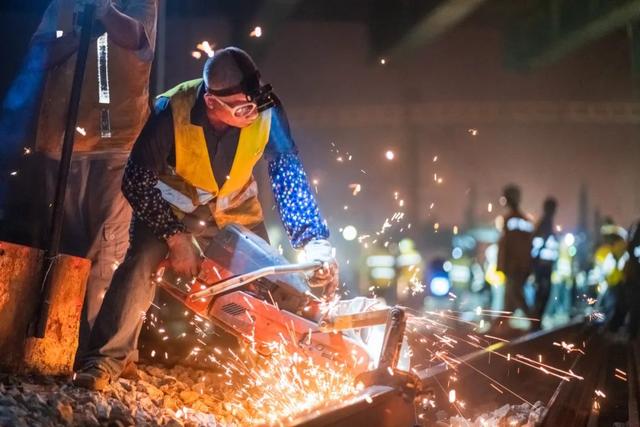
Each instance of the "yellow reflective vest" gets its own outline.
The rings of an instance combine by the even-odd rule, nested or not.
[[[203,128],[191,123],[191,111],[197,100],[198,91],[203,79],[197,79],[180,84],[160,96],[169,98],[173,118],[175,154],[176,164],[172,174],[160,176],[160,181],[156,187],[162,192],[163,198],[171,204],[176,214],[180,217],[195,210],[199,206],[208,204],[218,227],[223,228],[226,224],[235,223],[252,228],[263,220],[262,208],[259,202],[257,185],[253,177],[253,168],[261,157],[268,142],[271,125],[271,109],[261,113],[254,123],[241,130],[237,148],[230,172],[224,184],[220,188],[215,179],[209,155]]]

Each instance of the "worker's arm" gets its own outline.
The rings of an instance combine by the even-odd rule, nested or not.
[[[148,43],[144,29],[141,23],[119,11],[111,4],[106,11],[104,16],[100,19],[113,42],[126,49],[131,50],[137,50],[143,47],[145,43]]]
[[[96,18],[100,20],[112,41],[116,44],[126,49],[139,52],[142,59],[148,61],[153,60],[153,49],[155,42],[157,7],[157,0],[132,0],[123,8],[117,8],[111,0],[80,0],[84,2],[94,2],[96,6]]]
[[[264,157],[268,162],[268,170],[277,209],[285,229],[294,248],[301,248],[311,240],[324,239],[329,238],[329,231],[326,223],[320,213],[317,203],[290,132],[288,123],[283,109],[279,106],[273,108],[269,143],[266,148]]]
[[[276,205],[285,229],[294,248],[303,248],[309,261],[319,261],[323,262],[323,267],[309,275],[309,282],[312,287],[322,287],[324,291],[324,296],[329,299],[333,298],[339,282],[339,269],[333,253],[333,249],[327,240],[329,236],[329,230],[325,220],[321,216],[318,206],[292,137],[284,110],[279,104],[273,109],[269,143],[265,150],[265,157],[268,162],[268,169]]]
[[[168,202],[164,200],[160,191],[156,186],[159,180],[159,175],[168,170],[167,160],[173,147],[173,140],[174,136],[171,112],[167,98],[161,98],[156,102],[155,109],[133,147],[123,178],[122,191],[132,207],[134,216],[150,228],[156,237],[165,241],[177,233],[185,232],[186,228],[182,222],[177,218]]]

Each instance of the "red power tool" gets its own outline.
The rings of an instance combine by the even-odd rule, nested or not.
[[[311,292],[304,272],[309,272],[322,267],[321,263],[291,264],[265,241],[245,228],[237,225],[229,225],[214,236],[205,251],[200,273],[196,278],[180,277],[173,272],[166,261],[161,264],[156,277],[158,284],[196,314],[212,322],[236,337],[253,345],[260,354],[268,355],[273,342],[283,343],[294,351],[304,351],[318,363],[337,361],[351,365],[356,375],[379,367],[379,363],[395,366],[397,359],[404,331],[404,323],[394,329],[395,342],[390,353],[385,355],[384,347],[389,347],[390,325],[398,323],[396,314],[388,307],[360,312],[348,312],[349,300],[329,306]],[[343,310],[335,310],[338,305]]]

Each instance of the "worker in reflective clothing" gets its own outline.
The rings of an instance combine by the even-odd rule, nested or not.
[[[542,325],[542,320],[548,301],[551,289],[551,278],[553,270],[559,254],[559,243],[554,232],[554,218],[558,204],[554,198],[548,198],[544,201],[543,208],[543,214],[535,229],[533,236],[531,254],[533,262],[533,270],[536,288],[535,297],[535,303],[533,309],[533,314],[540,321],[535,324],[539,327]]]
[[[503,196],[509,211],[504,218],[502,235],[499,241],[497,269],[505,274],[505,299],[504,310],[513,312],[520,308],[526,314],[530,313],[524,295],[524,287],[531,270],[531,244],[534,227],[531,221],[520,210],[521,193],[519,188],[513,184],[504,188]]]
[[[389,305],[394,305],[397,301],[397,283],[396,260],[394,256],[387,247],[378,243],[372,245],[366,256],[363,270],[361,270],[361,277],[365,280],[361,280],[360,287],[361,294],[371,294],[381,298]]]
[[[594,265],[599,281],[600,300],[598,306],[604,314],[610,330],[616,332],[624,322],[627,310],[627,303],[624,297],[624,268],[629,256],[627,250],[627,231],[609,220],[601,228],[601,243],[594,253]]]
[[[627,251],[630,256],[624,267],[624,272],[628,289],[629,313],[629,321],[628,330],[630,339],[635,340],[638,335],[638,331],[640,324],[640,220],[634,223],[630,229]]]
[[[0,168],[16,169],[6,198],[0,201],[0,239],[38,247],[46,247],[70,96],[79,43],[78,16],[84,4],[95,3],[95,17],[80,99],[73,155],[68,178],[61,247],[63,253],[88,258],[92,263],[80,325],[79,353],[83,352],[88,342],[89,330],[95,320],[116,267],[123,260],[128,244],[131,210],[121,192],[120,185],[128,155],[150,112],[148,86],[155,44],[157,0],[52,0],[47,8],[31,42],[24,65],[4,100],[0,129]]]
[[[329,229],[321,216],[291,135],[283,108],[268,84],[263,86],[256,64],[244,51],[232,47],[219,50],[206,62],[202,79],[184,82],[157,98],[155,109],[135,144],[125,170],[122,189],[133,209],[130,246],[124,261],[117,270],[91,334],[89,353],[74,380],[77,385],[100,390],[120,375],[127,361],[134,357],[143,317],[150,305],[155,291],[155,283],[150,278],[160,262],[167,257],[177,274],[195,276],[199,272],[202,250],[219,229],[230,223],[241,224],[267,238],[253,170],[260,158],[266,159],[276,205],[292,245],[305,251],[308,261],[321,261],[328,266],[310,277],[310,286],[322,286],[331,295],[337,284],[337,266],[328,239]]]
[[[415,247],[414,241],[408,238],[404,238],[399,242],[398,247],[399,253],[396,258],[397,290],[397,303],[404,306],[419,310],[423,310],[424,294],[423,272],[424,266],[422,257]]]

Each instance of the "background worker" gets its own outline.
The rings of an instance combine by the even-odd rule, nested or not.
[[[534,277],[536,289],[533,311],[534,316],[540,320],[535,326],[541,327],[543,317],[550,295],[552,283],[551,284],[552,273],[559,254],[559,244],[554,229],[554,219],[557,208],[557,203],[554,198],[550,197],[543,202],[543,214],[535,229],[533,235],[531,255],[532,256]]]
[[[526,315],[530,313],[525,299],[524,288],[527,279],[531,272],[531,250],[532,234],[534,226],[531,222],[520,210],[521,193],[519,188],[514,185],[508,185],[503,191],[503,195],[506,205],[509,210],[505,216],[502,233],[498,246],[497,270],[503,272],[505,276],[505,295],[504,310],[514,313],[517,309],[521,309]]]
[[[601,242],[594,254],[594,264],[599,277],[599,286],[601,294],[598,303],[599,307],[605,315],[608,331],[616,333],[624,323],[629,305],[625,293],[626,288],[625,279],[625,265],[629,257],[627,240],[628,234],[624,228],[618,225],[608,217],[600,228]]]
[[[5,199],[1,200],[0,239],[40,247],[46,247],[67,112],[79,41],[78,15],[88,3],[95,3],[95,20],[82,88],[74,149],[67,188],[61,249],[63,253],[88,258],[92,263],[81,321],[79,355],[86,345],[90,328],[97,315],[114,271],[126,252],[131,211],[121,192],[120,184],[128,155],[150,112],[148,86],[155,45],[157,0],[53,0],[49,5],[33,38],[24,66],[5,99],[0,132],[3,136],[1,149],[3,166],[17,170]],[[35,123],[28,122],[27,117],[33,117]],[[28,133],[31,128],[35,128],[35,134]]]
[[[277,209],[294,248],[304,248],[308,260],[320,260],[331,266],[315,273],[311,278],[311,286],[323,286],[330,295],[337,285],[337,268],[328,239],[329,229],[321,216],[297,152],[282,106],[268,86],[262,86],[257,68],[252,59],[242,50],[232,47],[217,51],[205,64],[203,78],[183,83],[158,98],[155,109],[133,149],[123,180],[123,191],[133,209],[131,244],[125,259],[116,272],[91,335],[90,351],[75,379],[77,385],[100,390],[120,375],[125,364],[135,353],[143,318],[155,294],[155,283],[151,278],[160,261],[168,257],[175,271],[192,277],[198,274],[203,249],[218,230],[230,223],[241,224],[266,237],[257,185],[253,177],[253,169],[260,158],[266,158]]]
[[[629,338],[633,341],[637,340],[638,333],[638,329],[640,325],[640,220],[634,223],[630,229],[627,250],[629,258],[624,267],[624,271],[627,287],[629,318],[628,328]]]

